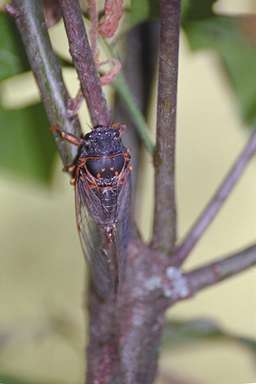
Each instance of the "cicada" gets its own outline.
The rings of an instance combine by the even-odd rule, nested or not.
[[[120,130],[111,126],[98,126],[82,137],[78,137],[65,132],[58,128],[54,128],[62,138],[79,147],[77,156],[72,166],[68,169],[72,174],[72,183],[75,188],[76,219],[83,252],[89,264],[92,281],[99,295],[104,298],[117,289],[120,280],[125,266],[125,258],[129,227],[129,218],[131,187],[131,157],[127,149],[122,142]]]

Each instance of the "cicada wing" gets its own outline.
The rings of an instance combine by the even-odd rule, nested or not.
[[[75,194],[76,212],[77,226],[84,255],[88,262],[93,283],[97,292],[101,297],[106,298],[114,288],[113,276],[110,251],[109,246],[107,243],[106,236],[103,226],[98,225],[90,215],[87,208],[88,204],[100,204],[100,201],[97,201],[97,197],[87,190],[85,186],[81,180],[78,180],[75,187]]]
[[[117,258],[118,260],[118,278],[119,282],[123,280],[124,275],[127,256],[127,248],[130,236],[131,230],[130,226],[131,226],[130,218],[131,216],[131,177],[129,173],[126,179],[122,186],[122,188],[120,191],[117,202],[117,210],[118,214],[116,228],[115,238]]]

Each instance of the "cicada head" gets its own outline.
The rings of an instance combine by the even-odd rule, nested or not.
[[[84,136],[84,140],[86,144],[85,148],[83,148],[83,152],[88,156],[107,155],[124,151],[126,149],[122,142],[120,135],[120,130],[115,128],[109,127],[98,126],[90,132]]]

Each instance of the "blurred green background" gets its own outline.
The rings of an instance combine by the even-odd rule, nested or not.
[[[24,383],[70,383],[79,384],[83,382],[86,334],[85,304],[84,300],[86,268],[81,251],[75,223],[73,190],[66,175],[62,173],[60,161],[56,161],[50,188],[12,177],[8,172],[1,171],[0,186],[1,217],[0,224],[0,383],[8,383],[3,375],[24,378]],[[237,102],[224,74],[220,69],[219,61],[214,51],[191,52],[183,34],[181,40],[178,103],[177,172],[177,188],[180,237],[184,234],[208,200],[248,137],[248,128],[242,125]],[[161,370],[183,377],[190,377],[189,383],[256,383],[256,370],[255,357],[247,349],[234,343],[211,341],[172,349],[161,354]],[[256,338],[256,293],[255,286],[256,270],[252,269],[238,277],[205,291],[189,301],[176,305],[169,314],[170,318],[187,319],[202,317],[216,319],[223,328],[235,334]],[[231,197],[187,263],[186,268],[198,265],[255,241],[256,229],[256,183],[255,178],[256,160],[253,160]],[[30,73],[5,81],[1,87],[1,102],[6,107],[18,107],[27,105],[39,95]],[[139,225],[146,239],[150,236],[152,218],[153,186],[152,160],[145,154],[145,171],[141,188],[142,198],[137,208]],[[223,0],[218,2],[216,7],[219,11],[237,14],[256,11],[255,0]],[[55,46],[66,53],[67,48],[62,36],[63,25],[52,28],[51,35]],[[70,69],[64,71],[65,80],[73,95],[78,87],[75,73]],[[85,126],[88,119],[84,105],[79,113]],[[20,162],[15,152],[15,135],[13,141],[13,160]],[[154,127],[155,113],[152,107],[151,123]],[[12,130],[12,126],[1,126],[1,131]]]

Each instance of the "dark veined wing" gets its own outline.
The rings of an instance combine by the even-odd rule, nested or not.
[[[86,188],[81,179],[78,179],[75,188],[75,193],[76,215],[78,230],[84,255],[89,264],[90,272],[96,291],[101,297],[105,298],[114,290],[113,263],[113,255],[111,254],[113,250],[110,244],[108,244],[104,227],[96,223],[89,213],[87,207],[88,203],[96,211],[98,210],[97,206],[100,204],[100,200]]]

